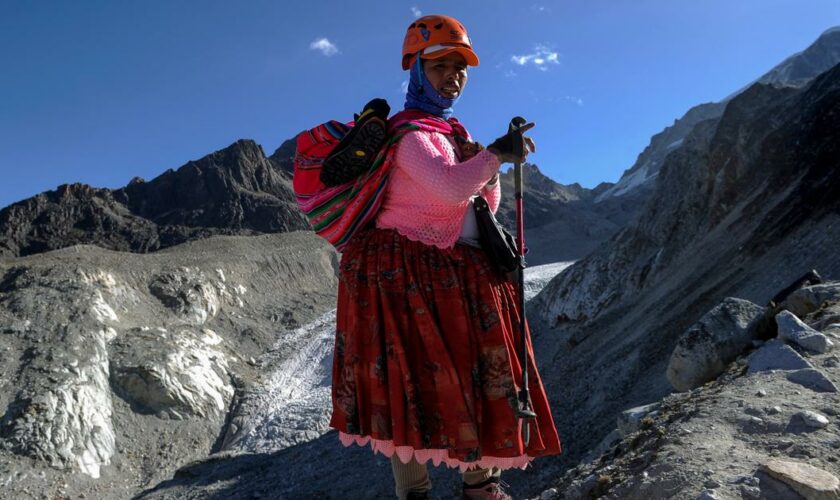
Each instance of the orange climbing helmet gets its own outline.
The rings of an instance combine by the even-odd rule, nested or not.
[[[461,54],[469,66],[478,66],[479,60],[472,48],[471,42],[463,25],[452,17],[441,15],[429,15],[417,19],[408,27],[403,44],[402,55],[402,66],[405,71],[414,63],[416,54],[421,53],[422,59],[436,59],[453,52]]]

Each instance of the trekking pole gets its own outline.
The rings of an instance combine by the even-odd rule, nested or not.
[[[526,323],[524,281],[525,260],[524,231],[523,186],[522,162],[515,162],[514,167],[515,193],[517,228],[517,249],[519,254],[518,295],[518,300],[520,315],[519,327],[521,340],[521,350],[520,354],[522,378],[522,385],[518,394],[518,408],[516,412],[517,417],[523,420],[522,436],[526,447],[530,441],[529,420],[535,418],[536,414],[530,407],[530,402],[528,386],[528,352],[526,340]],[[508,131],[516,131],[527,122],[524,118],[517,116],[512,119]]]

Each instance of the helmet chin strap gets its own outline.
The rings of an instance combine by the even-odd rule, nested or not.
[[[415,63],[411,66],[409,84],[406,98],[405,109],[415,108],[425,111],[433,115],[447,119],[452,115],[454,104],[458,101],[460,94],[453,98],[448,98],[443,96],[433,87],[424,74],[420,53],[417,53]]]

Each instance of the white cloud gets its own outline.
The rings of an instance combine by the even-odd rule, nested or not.
[[[325,56],[329,57],[335,55],[339,53],[337,46],[331,42],[326,38],[319,38],[314,41],[310,43],[310,49],[319,51]]]
[[[409,81],[408,80],[404,80],[401,84],[401,86],[400,90],[402,94],[407,94],[408,89],[409,85]]]
[[[572,102],[578,106],[581,107],[585,104],[584,103],[582,99],[578,97],[572,96],[567,95],[566,97],[565,95],[565,100]]]
[[[531,10],[537,12],[550,12],[550,9],[543,5],[535,4],[531,6]]]
[[[537,44],[532,53],[523,55],[515,55],[511,56],[511,62],[520,66],[524,66],[528,64],[532,64],[542,71],[547,71],[550,64],[559,64],[559,53],[550,49],[547,45],[541,44]]]
[[[422,13],[417,6],[412,6],[411,8],[412,14],[413,14],[415,18],[420,18],[422,15]]]
[[[534,56],[518,56],[514,55],[511,59],[513,62],[519,65],[524,65]]]

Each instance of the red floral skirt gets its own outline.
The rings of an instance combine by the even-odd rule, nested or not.
[[[413,241],[390,229],[371,229],[353,238],[341,257],[332,388],[333,411],[330,426],[338,430],[342,444],[370,444],[373,450],[392,456],[395,452],[404,463],[414,457],[420,462],[442,463],[464,470],[469,467],[525,468],[534,457],[561,453],[561,445],[534,359],[532,347],[528,341],[530,398],[537,418],[530,421],[530,440],[526,448],[521,436],[521,421],[514,416],[521,379],[519,320],[515,288],[509,280],[495,273],[482,249],[461,245],[446,250]]]

